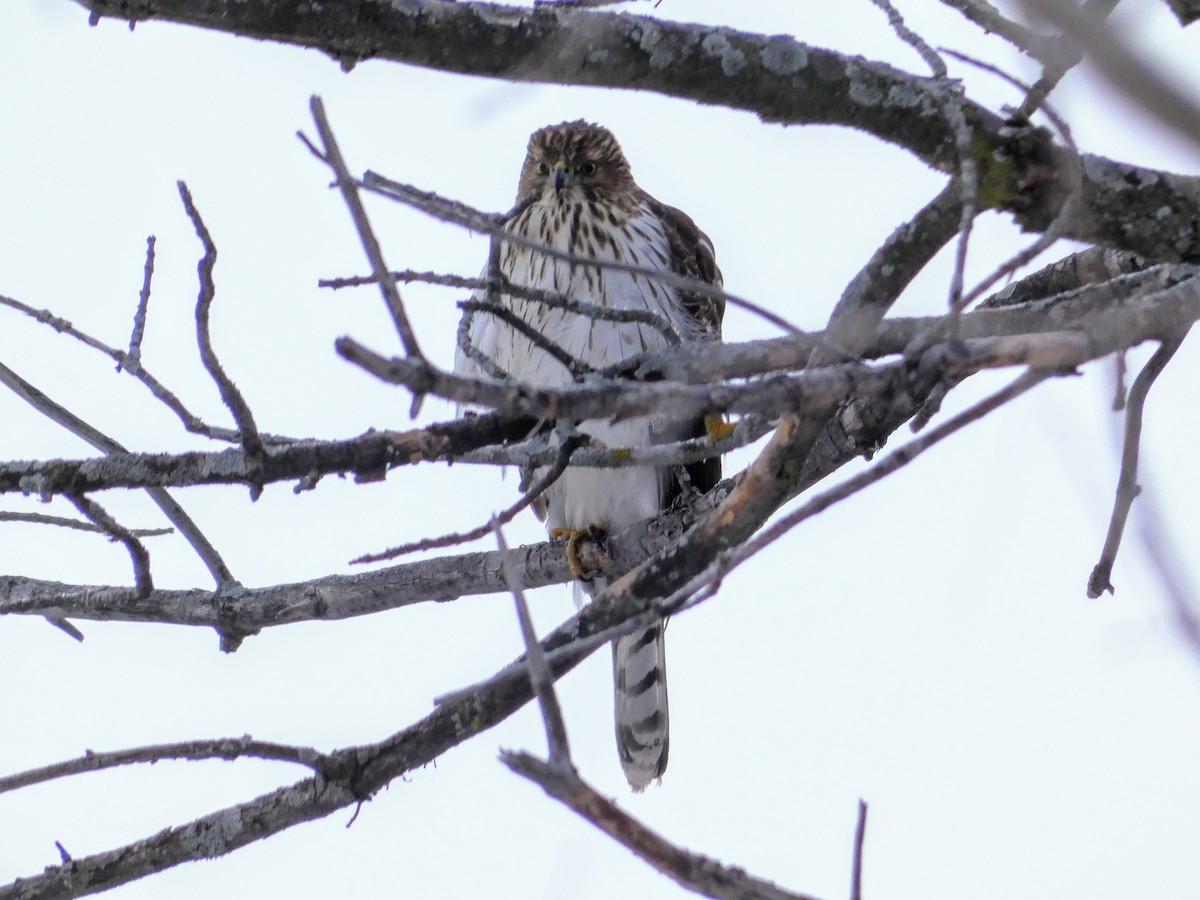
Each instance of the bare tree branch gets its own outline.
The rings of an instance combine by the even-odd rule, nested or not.
[[[549,767],[556,772],[573,772],[564,719],[553,688],[553,676],[536,635],[517,568],[514,564],[499,523],[493,525],[505,581],[514,599],[525,650],[525,659],[531,684],[539,705],[547,737]]]
[[[111,457],[122,455],[143,459],[135,454],[129,454],[124,447],[45,395],[6,366],[0,363],[0,381],[28,403],[61,426]],[[208,568],[218,587],[237,583],[219,554],[203,533],[168,492],[158,485],[136,485],[146,488],[148,494],[165,516],[185,538]],[[33,481],[14,488],[24,493],[59,493],[81,495],[91,489],[78,486],[43,491],[44,481],[35,476]],[[103,466],[106,462],[98,461],[98,465]]]
[[[1140,491],[1136,480],[1141,440],[1141,432],[1145,403],[1152,386],[1179,348],[1187,332],[1175,338],[1163,341],[1135,380],[1127,399],[1125,414],[1125,431],[1120,472],[1112,514],[1101,555],[1089,578],[1087,593],[1093,599],[1114,590],[1111,580],[1111,574],[1120,545],[1126,521],[1133,503]]]
[[[21,522],[35,524],[41,524],[94,533],[107,533],[106,529],[94,522],[86,522],[59,516],[8,511],[0,511],[0,522]],[[175,532],[171,528],[154,528],[152,529],[129,529],[131,534],[137,537],[144,537],[163,536]]]
[[[217,250],[184,182],[180,181],[177,186],[186,211],[204,248],[204,254],[198,264],[200,290],[196,306],[197,340],[203,364],[217,386],[223,401],[231,413],[238,428],[247,459],[253,463],[262,460],[264,447],[251,411],[240,391],[224,371],[214,350],[209,329],[209,313],[215,294],[213,275]],[[251,492],[252,500],[261,493],[261,485],[253,484]]]
[[[390,273],[395,280],[406,283],[419,282],[458,288],[499,292],[554,308],[604,321],[645,324],[660,332],[670,345],[679,345],[680,338],[676,330],[668,320],[652,310],[608,307],[575,299],[566,295],[514,284],[502,277],[497,281],[487,278],[477,278],[441,273],[404,270]],[[317,284],[334,290],[377,283],[373,276],[355,276],[343,278],[321,279]]]
[[[531,9],[472,2],[430,4],[412,0],[375,5],[369,18],[342,4],[314,7],[302,0],[141,0],[134,8],[123,0],[75,0],[92,11],[92,19],[110,15],[128,20],[161,19],[321,49],[348,65],[366,58],[382,58],[449,71],[524,81],[635,88],[754,112],[768,122],[836,124],[859,128],[904,148],[931,165],[950,172],[958,165],[954,126],[947,118],[939,83],[900,72],[889,66],[801,44],[789,38],[546,4]],[[1157,261],[1200,261],[1200,223],[1187,214],[1200,198],[1197,181],[1089,156],[1084,158],[1086,209],[1063,229],[1066,237],[1128,249]],[[1007,122],[978,105],[964,101],[963,111],[977,145],[973,154],[991,206],[1012,211],[1023,225],[1039,231],[1059,210],[1065,191],[1057,177],[1054,149],[1043,133]]]
[[[209,438],[236,443],[240,443],[239,431],[208,424],[190,411],[176,395],[144,368],[139,358],[136,362],[129,352],[115,348],[77,328],[69,321],[57,316],[45,309],[39,310],[11,297],[0,295],[0,304],[14,309],[59,332],[74,338],[85,345],[113,359],[119,369],[133,376],[145,386],[156,399],[176,414],[187,431]],[[286,443],[296,440],[289,437],[274,435],[261,435],[265,443]]]
[[[850,900],[862,900],[862,880],[863,856],[868,808],[866,803],[860,799],[858,805],[858,812],[853,849],[852,864],[852,876]]]
[[[848,358],[854,358],[867,348],[885,314],[920,271],[958,231],[962,215],[961,192],[952,181],[909,221],[897,228],[877,250],[845,289],[831,313],[826,330],[828,344],[842,349]],[[835,360],[828,351],[817,349],[809,360],[809,366],[818,366]]]
[[[372,274],[380,288],[405,352],[411,358],[417,361],[424,360],[395,282],[383,259],[381,247],[371,228],[365,209],[359,196],[357,183],[350,174],[327,119],[321,98],[315,96],[310,99],[310,107],[324,150],[323,158],[333,171],[337,185],[349,210],[361,243],[372,269]]]
[[[150,570],[149,554],[145,547],[135,535],[112,518],[102,506],[86,497],[68,494],[67,498],[81,513],[103,529],[115,541],[122,543],[129,552],[133,566],[135,581],[135,597],[140,600],[148,597],[154,588]]]
[[[1029,118],[1038,108],[1043,108],[1048,96],[1068,72],[1082,61],[1083,55],[1077,42],[1063,37],[1063,50],[1058,59],[1047,60],[1042,75],[1029,90],[1019,109],[1019,114]],[[1081,8],[1081,14],[1100,21],[1108,17],[1118,4],[1120,0],[1086,0]]]
[[[1069,33],[1087,49],[1090,59],[1107,80],[1137,103],[1139,107],[1152,115],[1164,126],[1200,148],[1200,106],[1190,93],[1171,83],[1154,65],[1117,36],[1110,27],[1068,4],[1055,0],[1022,0],[1028,7],[1045,16]]]
[[[578,776],[563,775],[552,763],[544,762],[525,752],[503,752],[501,758],[510,769],[536,783],[552,797],[558,800],[649,864],[682,886],[701,895],[719,900],[815,900],[811,896],[791,892],[749,874],[740,868],[725,866],[714,860],[685,850],[669,842],[599,794]]]
[[[528,507],[548,490],[565,472],[575,449],[587,439],[582,435],[573,435],[566,438],[558,448],[552,466],[532,485],[522,495],[518,501],[496,515],[487,523],[464,533],[457,533],[429,538],[391,548],[378,553],[366,554],[350,561],[354,563],[367,563],[394,559],[402,555],[425,550],[442,548],[470,542],[478,539],[490,532],[496,532],[499,527],[509,522],[520,512]],[[507,561],[507,548],[502,548]],[[506,580],[511,580],[508,575],[506,562]]]
[[[642,276],[661,284],[694,294],[716,298],[747,311],[788,333],[799,333],[799,329],[781,316],[752,301],[729,292],[722,286],[660,269],[614,259],[599,259],[568,252],[508,230],[505,225],[516,215],[516,210],[503,214],[483,212],[465,204],[368,171],[361,182],[363,188],[420,210],[435,218],[492,236],[494,248],[506,243],[529,248],[548,258],[597,269],[629,273]],[[495,291],[503,289],[498,267],[493,261],[496,271],[489,274],[488,286]]]
[[[126,358],[126,365],[135,368],[140,368],[141,345],[143,340],[148,310],[148,305],[151,294],[151,284],[154,270],[156,237],[152,235],[147,238],[146,260],[144,266],[142,287],[139,293],[139,301],[136,310]]]
[[[940,0],[943,4],[956,9],[986,32],[999,35],[1018,49],[1048,66],[1062,65],[1071,56],[1069,46],[1060,38],[1044,35],[1005,16],[986,0]]]
[[[0,778],[0,794],[61,778],[133,764],[152,763],[167,760],[191,760],[255,758],[265,760],[291,762],[304,765],[319,772],[327,756],[312,749],[256,740],[247,735],[239,738],[210,739],[149,746],[110,752],[88,751],[81,757]]]

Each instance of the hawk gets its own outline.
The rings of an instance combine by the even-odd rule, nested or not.
[[[647,276],[551,256],[527,245],[499,240],[499,272],[511,285],[533,290],[495,297],[508,317],[468,312],[455,363],[458,373],[509,377],[542,387],[570,384],[579,372],[612,366],[635,354],[669,347],[673,341],[719,340],[724,303],[715,293],[691,292]],[[684,212],[660,202],[638,186],[616,138],[604,127],[580,120],[545,127],[532,134],[519,179],[516,210],[504,227],[510,233],[583,260],[632,264],[721,287],[711,241]],[[552,535],[618,529],[655,515],[670,505],[689,484],[705,492],[720,479],[720,461],[716,458],[685,467],[568,468],[534,505]],[[641,790],[665,771],[668,753],[668,715],[663,622],[613,641],[616,740],[624,773],[634,790]],[[587,420],[577,426],[594,444],[614,448],[670,442],[705,434],[704,419],[680,419],[668,409],[622,421]],[[595,311],[652,311],[661,322],[615,320]],[[575,311],[536,299],[532,292],[544,292],[588,305],[591,310]]]

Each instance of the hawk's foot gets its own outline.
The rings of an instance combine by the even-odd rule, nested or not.
[[[727,416],[723,414],[710,414],[705,416],[704,420],[705,430],[708,437],[713,440],[718,440],[730,436],[733,432],[735,428],[735,423],[731,422]]]
[[[595,525],[589,525],[586,529],[556,528],[550,530],[550,537],[554,540],[566,539],[566,552],[569,569],[575,578],[583,582],[591,581],[595,576],[584,567],[579,558],[579,542],[586,537],[601,543],[606,535],[605,530]]]

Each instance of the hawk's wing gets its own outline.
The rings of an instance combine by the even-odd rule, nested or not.
[[[642,199],[662,222],[669,242],[671,268],[677,274],[720,287],[723,283],[721,272],[716,263],[714,247],[711,241],[686,213],[644,194]],[[724,298],[681,290],[679,295],[685,311],[697,325],[697,333],[707,340],[719,340],[725,305]],[[721,480],[721,457],[713,457],[684,467],[690,482],[701,493],[707,492]],[[690,437],[701,437],[708,433],[704,417],[695,420],[689,431]],[[673,479],[664,502],[668,507],[682,491]]]

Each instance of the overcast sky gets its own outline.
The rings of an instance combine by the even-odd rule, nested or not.
[[[630,796],[613,749],[609,654],[597,653],[559,687],[576,761],[584,777],[671,840],[822,899],[846,896],[857,799],[871,804],[864,887],[871,898],[1195,897],[1200,877],[1200,663],[1175,634],[1157,581],[1136,543],[1137,515],[1115,571],[1116,596],[1089,601],[1084,587],[1103,540],[1116,477],[1111,367],[1105,363],[1041,388],[940,446],[894,477],[808,523],[727,580],[718,598],[670,623],[671,762],[662,786]],[[506,84],[369,61],[347,74],[323,55],[164,24],[87,26],[87,13],[69,0],[3,0],[0,16],[0,293],[53,311],[117,346],[127,342],[149,234],[159,249],[143,362],[205,419],[228,425],[228,415],[196,356],[193,315],[199,247],[174,185],[184,178],[219,247],[213,342],[267,432],[328,438],[408,426],[408,397],[338,360],[331,344],[346,333],[387,354],[398,344],[376,291],[321,291],[317,279],[367,270],[343,205],[294,132],[309,130],[308,97],[320,93],[349,162],[496,211],[510,207],[528,133],[544,124],[583,117],[611,127],[643,187],[688,212],[713,239],[727,287],[808,328],[821,327],[844,286],[884,237],[934,195],[945,181],[900,150],[844,129],[765,126],[751,115],[638,93]],[[211,630],[82,622],[82,645],[37,619],[0,620],[0,775],[96,750],[237,734],[328,749],[380,739],[427,714],[435,696],[480,680],[520,652],[511,600],[499,595],[415,607],[354,621],[273,628],[224,656]],[[500,747],[546,750],[537,711],[531,707],[375,797],[347,830],[348,810],[213,861],[186,865],[112,892],[119,899],[220,897],[675,898],[686,894],[497,762]],[[474,526],[515,499],[517,478],[479,467],[401,469],[370,486],[329,478],[307,494],[274,484],[252,505],[244,489],[202,488],[175,492],[246,586],[267,585],[350,571],[349,558],[410,539]],[[245,762],[159,765],[70,779],[0,797],[0,884],[58,862],[57,840],[77,858],[114,847],[305,776],[292,767]],[[7,309],[0,308],[0,360],[131,449],[169,451],[205,446],[108,360]],[[774,33],[924,72],[871,3],[665,1],[655,15]],[[1197,349],[1186,344],[1151,397],[1143,459],[1169,532],[1186,560],[1200,547],[1194,417]],[[1081,71],[1068,76],[1055,103],[1085,151],[1194,174],[1199,160]],[[29,525],[0,524],[0,572],[89,584],[129,584],[128,554],[101,538]],[[369,202],[390,266],[473,274],[486,259],[486,242],[391,205]],[[1161,1],[1125,0],[1116,23],[1188,85],[1200,78],[1200,25],[1182,32]],[[0,455],[6,459],[94,455],[11,394],[0,393]],[[938,3],[910,0],[899,7],[930,41],[1032,76],[1027,63]],[[450,365],[459,293],[413,285],[404,292],[423,347]],[[185,541],[171,535],[149,543],[158,587],[211,586]],[[968,272],[978,279],[1025,241],[1006,216],[986,215],[976,231]],[[932,314],[944,308],[949,267],[944,255],[912,286],[895,314]],[[952,65],[973,98],[997,109],[1018,99],[998,80]],[[128,526],[163,524],[146,497],[113,493],[102,500]],[[573,614],[569,588],[559,585],[532,595],[543,631]],[[945,417],[1015,377],[1009,372],[973,378],[946,403]],[[773,335],[770,325],[731,308],[724,333],[732,341]],[[68,504],[3,495],[0,509],[71,514]],[[508,529],[510,544],[542,540],[541,525],[526,514]],[[430,400],[420,421],[450,418],[451,406]],[[753,457],[750,449],[725,461],[732,473]]]

